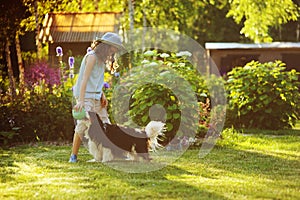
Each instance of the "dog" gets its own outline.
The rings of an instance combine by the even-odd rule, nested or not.
[[[163,132],[165,131],[165,123],[158,121],[150,121],[147,125],[144,130],[136,129],[115,124],[111,124],[103,123],[98,114],[94,112],[88,112],[90,120],[90,125],[88,130],[85,136],[88,141],[88,148],[89,152],[93,155],[95,161],[101,162],[105,162],[112,161],[116,157],[123,157],[127,153],[134,156],[134,160],[136,160],[140,157],[147,161],[150,161],[149,151],[155,151],[162,146],[158,142],[159,136],[163,136]]]

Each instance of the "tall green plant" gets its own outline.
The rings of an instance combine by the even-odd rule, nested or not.
[[[232,71],[228,73],[227,88],[229,95],[229,105],[230,111],[228,116],[231,123],[238,127],[269,129],[275,129],[288,128],[294,125],[299,116],[300,95],[299,90],[300,84],[298,79],[299,73],[294,70],[286,71],[285,63],[279,61],[264,63],[260,63],[256,61],[252,61],[243,67],[235,67]]]
[[[124,71],[120,78],[118,83],[114,87],[114,91],[111,102],[110,116],[119,123],[130,123],[131,127],[135,124],[140,126],[144,126],[151,120],[158,120],[165,121],[167,129],[166,135],[169,139],[173,138],[175,134],[184,135],[189,135],[186,133],[193,133],[198,127],[200,123],[200,115],[199,107],[201,111],[199,102],[206,102],[206,98],[210,98],[209,89],[204,76],[197,71],[187,59],[192,54],[188,52],[170,53],[158,52],[154,50],[152,51],[147,51],[136,60],[136,66],[128,71]],[[210,120],[207,118],[201,120]]]

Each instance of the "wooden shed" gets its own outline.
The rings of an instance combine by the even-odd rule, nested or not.
[[[122,13],[110,12],[61,12],[57,13],[50,13],[46,14],[43,23],[39,36],[39,41],[43,43],[49,43],[49,62],[54,65],[57,64],[56,51],[56,47],[58,46],[62,47],[64,56],[62,61],[67,62],[69,56],[84,55],[87,49],[91,44],[91,43],[96,37],[100,37],[106,32],[114,32],[118,33],[120,26],[119,19]]]
[[[221,74],[225,74],[229,71],[236,66],[243,66],[250,61],[255,60],[263,63],[271,61],[280,60],[287,64],[287,70],[294,69],[300,72],[300,42],[274,42],[272,43],[254,44],[232,43],[206,43],[205,47],[208,56],[210,56],[217,66]]]

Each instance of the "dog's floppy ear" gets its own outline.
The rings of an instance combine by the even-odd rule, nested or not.
[[[100,125],[102,129],[103,128],[103,124],[104,125],[98,114],[95,112],[88,111],[90,118],[91,122],[93,123],[97,123],[97,121]]]
[[[105,136],[106,137],[103,129],[103,125],[101,120],[99,118],[97,113],[89,111],[90,112],[88,112],[91,123],[90,128],[89,126],[89,131],[88,131],[91,138],[99,143],[104,140]]]

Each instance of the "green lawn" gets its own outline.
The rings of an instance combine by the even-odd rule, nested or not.
[[[72,145],[63,145],[59,146],[43,144],[21,146],[0,150],[0,199],[134,199],[244,199],[300,199],[300,138],[298,132],[283,136],[250,135],[246,136],[227,129],[222,140],[218,140],[217,144],[205,158],[199,158],[199,149],[191,149],[185,152],[181,157],[171,164],[159,170],[145,173],[128,173],[113,169],[106,165],[99,163],[86,163],[91,157],[83,146],[80,150],[80,162],[73,164],[67,163]]]

